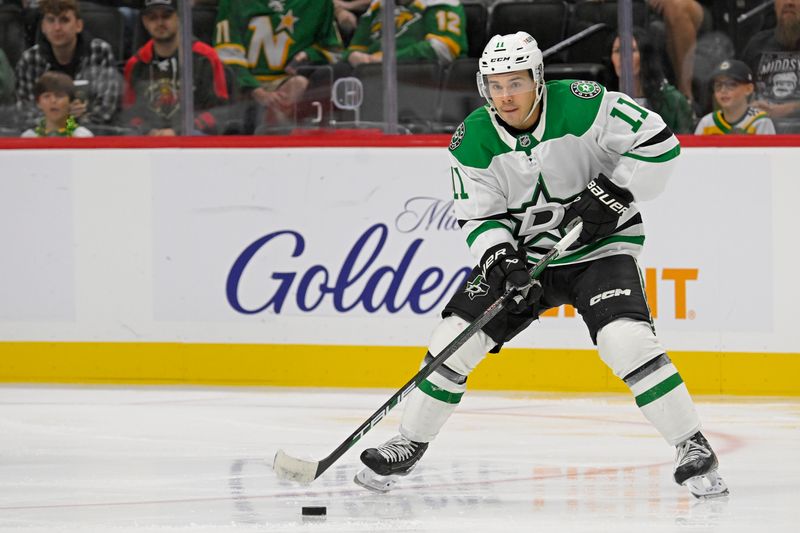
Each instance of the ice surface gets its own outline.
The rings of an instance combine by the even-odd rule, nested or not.
[[[279,447],[296,457],[318,460],[326,456],[394,392],[296,389],[1,386],[0,391],[0,531],[43,532],[364,532],[645,532],[800,532],[800,399],[697,398],[705,433],[721,459],[721,473],[731,490],[730,498],[700,503],[671,481],[672,450],[640,415],[631,398],[623,395],[594,395],[469,393],[414,473],[387,495],[375,494],[353,484],[360,450],[395,435],[400,409],[393,413],[309,487],[278,480],[270,464]],[[310,520],[301,516],[302,506],[327,506],[327,518]]]

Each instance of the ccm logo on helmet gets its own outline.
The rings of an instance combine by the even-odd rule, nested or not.
[[[611,289],[595,296],[590,299],[589,304],[591,306],[593,306],[602,300],[603,300],[619,296],[631,296],[631,289]]]
[[[490,61],[490,63],[502,62],[505,62],[510,61],[510,57],[506,56],[507,57],[493,58]]]

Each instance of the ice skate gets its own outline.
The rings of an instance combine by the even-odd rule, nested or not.
[[[399,434],[377,448],[369,448],[363,451],[359,459],[367,466],[357,473],[354,479],[355,483],[365,488],[378,492],[388,492],[396,483],[398,478],[411,472],[428,447],[428,443],[424,443],[412,441]]]
[[[727,486],[717,471],[718,467],[718,459],[702,433],[698,432],[677,446],[674,474],[675,481],[680,485],[685,485],[696,498],[705,499],[725,496],[729,494]]]

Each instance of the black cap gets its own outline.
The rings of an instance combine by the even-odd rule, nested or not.
[[[143,13],[150,9],[159,7],[161,8],[170,9],[177,12],[177,0],[144,0],[144,6]]]
[[[751,70],[744,62],[734,59],[726,60],[719,64],[712,74],[711,78],[712,80],[720,76],[725,76],[737,81],[745,83],[753,83],[753,78]]]

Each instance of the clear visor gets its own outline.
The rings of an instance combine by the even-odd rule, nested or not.
[[[536,91],[536,82],[532,79],[530,70],[526,70],[500,74],[481,75],[481,81],[485,96],[492,99],[506,97]]]

